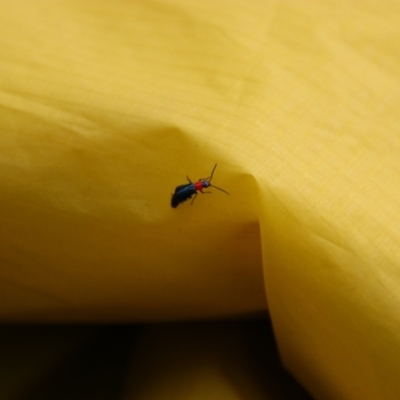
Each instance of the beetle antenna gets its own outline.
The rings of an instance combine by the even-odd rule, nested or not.
[[[214,172],[217,166],[217,165],[216,163],[212,171],[210,178],[209,177],[208,181],[211,182],[213,175]]]
[[[211,186],[218,189],[219,190],[229,195],[229,193],[223,189],[218,187],[214,185],[209,184],[211,185],[209,186]]]

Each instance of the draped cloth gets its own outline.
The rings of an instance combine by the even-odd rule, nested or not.
[[[31,1],[0,2],[0,320],[7,322],[128,322],[139,323],[270,316],[282,365],[317,399],[400,399],[400,224],[400,4],[391,0],[354,2],[339,0],[310,1],[174,0],[94,2],[37,0]],[[174,209],[169,205],[176,186],[208,177],[217,163],[211,183],[229,192],[229,196],[213,188]],[[234,399],[232,391],[220,390],[218,398]],[[213,375],[210,388],[221,382]]]

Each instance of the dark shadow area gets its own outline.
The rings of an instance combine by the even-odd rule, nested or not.
[[[277,400],[289,399],[298,400],[313,400],[311,396],[286,370],[281,363],[273,332],[271,321],[268,319],[248,323],[248,328],[243,328],[243,333],[244,345],[247,350],[249,357],[253,365],[252,372],[253,378],[259,385],[267,388],[268,395]]]
[[[202,371],[214,371],[221,381],[236,392],[239,399],[250,399],[252,393],[257,393],[257,398],[280,400],[311,400],[312,398],[281,365],[269,318],[251,320],[150,324],[142,325],[0,325],[0,399],[5,400],[118,400],[139,397],[155,386],[162,390],[165,382],[180,381],[190,386],[193,379],[202,379]]]
[[[212,385],[225,386],[228,393],[233,390],[236,394],[234,398],[242,399],[313,400],[306,391],[283,366],[280,359],[274,337],[271,323],[268,318],[255,320],[194,322],[156,324],[144,326],[138,338],[138,344],[132,364],[132,371],[129,388],[130,398],[151,398],[150,394],[154,393],[154,399],[162,399],[162,393],[172,388],[178,393],[186,393],[195,388],[197,398],[205,398],[207,389],[212,391]],[[209,395],[214,400],[215,395]]]
[[[120,399],[131,355],[131,347],[137,333],[137,326],[133,325],[95,326],[21,326],[1,326],[2,333],[0,337],[8,336],[15,354],[8,353],[15,367],[14,376],[9,377],[17,383],[20,378],[18,391],[14,389],[7,397],[0,397],[5,400],[75,400],[84,399],[109,400]],[[29,379],[24,379],[18,375],[18,363],[23,368],[26,363],[31,364],[36,363],[41,370]],[[37,352],[43,349],[43,357],[47,357],[51,360],[45,363],[37,357]],[[25,341],[30,342],[31,346],[24,346]],[[10,344],[3,341],[2,346]]]

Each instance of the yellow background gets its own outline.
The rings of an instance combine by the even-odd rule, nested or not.
[[[318,399],[399,399],[400,343],[399,331],[400,203],[400,3],[392,1],[203,1],[94,1],[0,1],[0,318],[4,321],[120,321],[139,322],[270,315],[284,365]],[[209,175],[215,163],[219,163],[212,182],[230,192],[230,197],[216,190],[176,209],[170,207],[170,196],[177,185]]]

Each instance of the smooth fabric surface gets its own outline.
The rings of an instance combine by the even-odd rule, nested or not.
[[[144,1],[89,2],[40,0],[0,2],[0,258],[0,318],[4,321],[158,321],[247,316],[270,313],[283,363],[316,399],[396,399],[400,397],[399,271],[400,259],[400,114],[400,4],[389,0],[345,1]],[[172,210],[169,203],[175,186],[209,175],[215,163],[219,163],[212,181],[231,195],[214,190]]]

